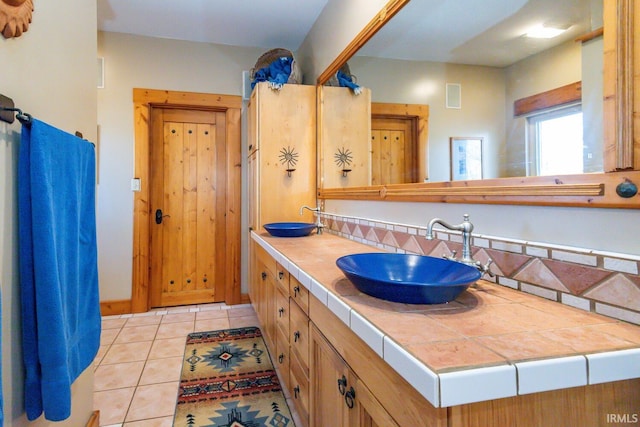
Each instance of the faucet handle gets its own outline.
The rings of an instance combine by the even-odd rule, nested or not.
[[[490,257],[485,265],[479,265],[479,267],[480,271],[484,274],[488,274],[491,277],[495,277],[495,274],[490,270],[490,266],[493,262],[493,261]]]
[[[456,250],[452,250],[451,253],[451,255],[443,254],[443,258],[453,261],[457,261],[456,260],[457,251]]]

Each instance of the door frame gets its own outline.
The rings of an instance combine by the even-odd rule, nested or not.
[[[413,136],[415,145],[414,149],[417,153],[416,160],[417,179],[419,183],[428,178],[428,136],[429,106],[418,104],[402,104],[371,102],[371,113],[372,119],[395,119],[410,120],[412,124]]]
[[[134,192],[133,227],[133,257],[131,313],[145,312],[149,310],[150,280],[150,221],[150,187],[150,118],[152,108],[176,108],[225,112],[226,117],[227,171],[225,222],[227,237],[225,244],[227,263],[225,270],[225,303],[231,305],[241,303],[241,280],[240,275],[241,241],[240,233],[241,227],[241,118],[242,100],[241,96],[133,88],[134,114],[134,178],[140,179],[140,191]]]

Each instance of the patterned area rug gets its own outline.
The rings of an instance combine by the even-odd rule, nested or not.
[[[292,418],[259,328],[254,327],[232,329],[188,334],[174,421],[174,426],[183,427],[256,427],[262,426],[275,427],[294,427]]]

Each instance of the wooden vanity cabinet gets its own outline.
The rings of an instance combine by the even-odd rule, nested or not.
[[[377,400],[366,386],[348,366],[342,358],[328,342],[317,328],[312,325],[311,330],[311,357],[312,361],[311,378],[312,389],[311,394],[312,413],[311,427],[329,426],[380,427],[397,427],[398,425]]]
[[[264,223],[288,221],[299,221],[314,222],[312,212],[306,211],[300,217],[299,210],[303,205],[316,206],[316,86],[291,84],[284,85],[279,91],[268,87],[267,83],[263,82],[255,86],[248,105],[248,196],[249,227],[260,232]]]
[[[252,277],[249,289],[252,303],[257,314],[273,362],[277,369],[283,386],[291,397],[303,427],[308,426],[309,408],[309,319],[307,314],[309,293],[307,289],[263,249],[252,241],[251,247],[252,259]],[[298,303],[302,304],[304,308],[299,307]]]
[[[278,369],[283,386],[288,391],[302,426],[369,426],[392,427],[398,425],[385,409],[362,378],[355,373],[340,355],[346,349],[341,347],[337,350],[325,336],[335,338],[334,333],[352,334],[324,305],[322,310],[315,308],[316,317],[322,326],[316,327],[309,317],[312,308],[321,305],[298,280],[279,264],[258,244],[251,242],[252,259],[250,294],[274,364]],[[356,351],[362,355],[357,361],[369,376],[377,391],[394,394],[393,404],[400,407],[401,403],[414,402],[416,390],[397,387],[403,381],[395,374],[391,377],[379,374],[390,370],[377,365],[371,350],[359,343]],[[341,395],[338,382],[344,375],[348,387]],[[409,413],[427,414],[409,405]],[[353,408],[349,408],[346,400],[353,400]],[[394,396],[402,392],[405,396]],[[354,343],[354,339],[350,337],[349,342]],[[419,418],[413,416],[412,422]],[[406,406],[401,412],[407,412]]]

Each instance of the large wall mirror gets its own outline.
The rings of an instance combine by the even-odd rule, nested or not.
[[[638,159],[628,158],[633,151],[632,119],[624,117],[624,107],[620,105],[621,95],[632,91],[630,70],[620,71],[620,60],[631,54],[620,52],[621,38],[628,50],[633,46],[632,24],[619,24],[630,19],[632,1],[618,0],[607,5],[601,0],[506,0],[445,2],[433,0],[389,1],[388,7],[402,8],[379,29],[365,29],[319,79],[319,84],[338,69],[348,70],[360,85],[370,90],[372,112],[403,106],[425,112],[426,132],[406,132],[406,138],[422,139],[405,144],[399,153],[414,160],[398,162],[416,169],[395,174],[396,180],[377,177],[375,172],[369,174],[370,181],[348,185],[348,175],[339,188],[319,188],[320,198],[360,198],[378,200],[425,200],[614,206],[636,206],[638,198],[623,200],[614,192],[618,184],[635,177]],[[452,142],[466,139],[481,140],[481,180],[468,181],[464,164],[452,150],[466,147]],[[333,154],[322,152],[324,145],[320,134],[319,158],[332,163]],[[558,31],[555,35],[533,36],[535,30]],[[319,164],[320,173],[333,169],[333,165]],[[624,177],[603,171],[628,170]],[[370,152],[379,145],[363,139]],[[375,126],[370,138],[381,138]],[[617,102],[617,107],[602,101],[606,98]],[[609,40],[602,34],[610,30]],[[321,108],[332,108],[325,103]]]

